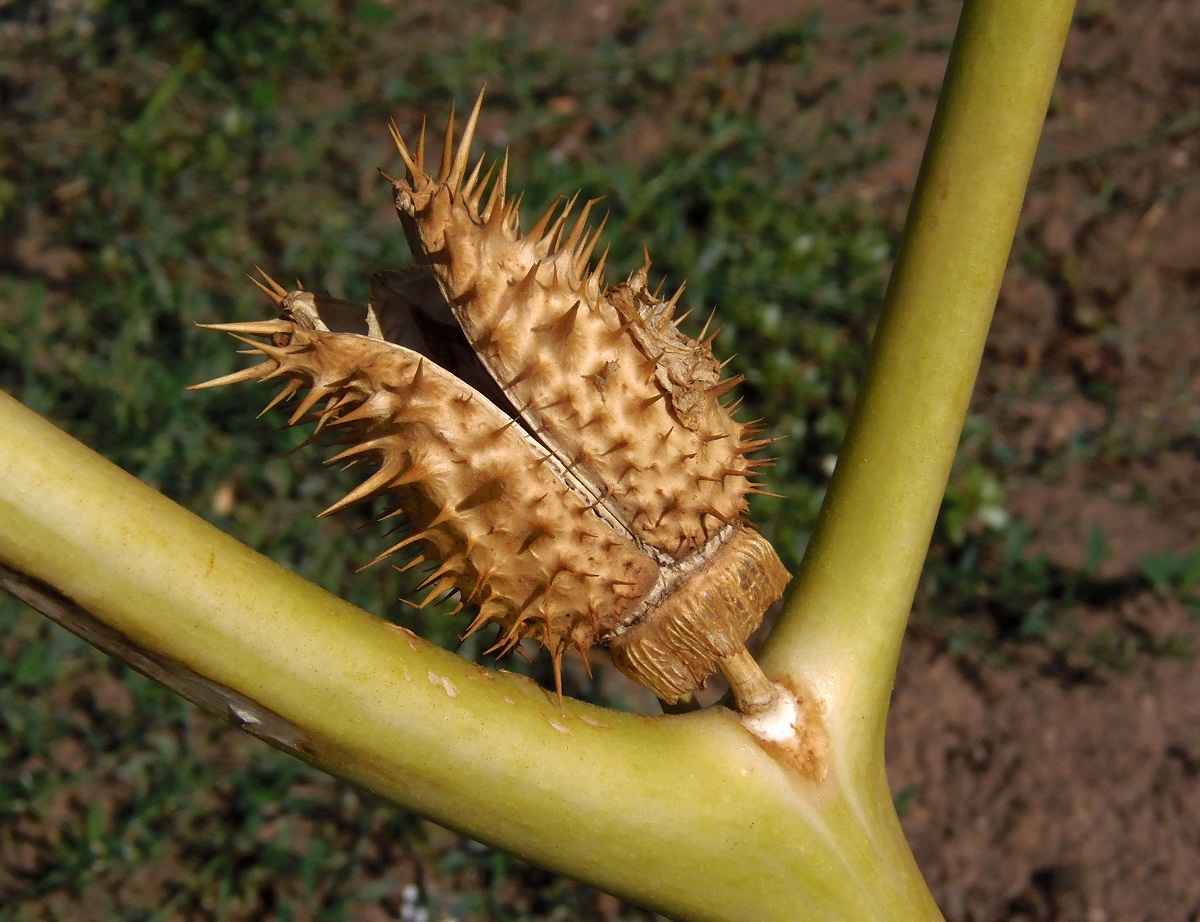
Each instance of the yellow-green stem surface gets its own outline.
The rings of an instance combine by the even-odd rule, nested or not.
[[[834,762],[858,791],[882,782],[884,724],[901,641],[967,411],[1074,5],[1073,0],[979,0],[965,4],[922,166],[853,418],[810,546],[761,659],[767,674],[801,674],[825,696],[829,708]]]
[[[816,787],[774,761],[724,708],[675,717],[648,718],[605,710],[568,699],[564,704],[528,680],[483,669],[394,628],[287,572],[141,484],[8,397],[0,393],[0,563],[48,586],[127,638],[131,644],[250,701],[232,715],[244,723],[287,726],[285,745],[315,764],[471,836],[674,915],[691,919],[865,919],[937,918],[901,837],[860,824],[835,782]]]

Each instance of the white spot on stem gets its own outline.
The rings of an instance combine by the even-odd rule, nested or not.
[[[785,687],[775,684],[776,694],[771,704],[764,710],[752,715],[739,715],[743,725],[755,736],[765,741],[780,743],[796,737],[799,712],[795,698]]]
[[[579,719],[583,722],[593,727],[605,729],[610,728],[610,725],[604,723],[584,715],[579,715]]]
[[[440,686],[450,698],[455,698],[459,695],[456,687],[448,678],[441,676],[431,670],[426,674],[430,683],[436,686]]]

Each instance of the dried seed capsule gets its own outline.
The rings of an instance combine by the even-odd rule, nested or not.
[[[419,267],[375,276],[368,307],[260,284],[280,307],[283,320],[215,328],[273,337],[264,364],[211,383],[287,375],[284,400],[309,387],[291,422],[315,413],[321,424],[343,431],[350,446],[339,458],[366,454],[380,471],[335,508],[380,492],[395,494],[414,531],[391,551],[414,542],[438,567],[430,578],[431,596],[453,589],[481,607],[470,631],[497,620],[503,647],[531,635],[551,649],[557,672],[565,646],[609,645],[617,666],[666,701],[675,702],[700,686],[723,658],[735,656],[789,580],[772,547],[745,522],[753,452],[764,445],[719,402],[737,380],[723,380],[709,340],[695,341],[680,332],[673,315],[678,296],[664,302],[646,288],[648,263],[621,284],[605,290],[602,265],[587,269],[600,230],[587,228],[588,203],[567,231],[570,208],[551,208],[528,234],[521,234],[516,201],[506,194],[506,161],[485,203],[479,165],[466,174],[479,101],[455,150],[451,115],[438,177],[425,173],[423,134],[412,154],[392,126],[408,176],[392,181],[398,212]]]
[[[305,292],[276,293],[285,320],[267,323],[213,325],[221,331],[272,335],[272,344],[253,343],[266,360],[236,378],[285,377],[284,399],[306,392],[289,420],[294,424],[311,417],[349,446],[330,461],[367,457],[378,471],[324,514],[383,493],[393,495],[405,515],[409,534],[377,559],[416,544],[425,559],[439,564],[423,585],[429,590],[422,605],[453,589],[480,607],[471,631],[493,620],[502,626],[498,647],[508,649],[525,635],[541,640],[558,662],[568,644],[584,652],[602,636],[607,636],[653,587],[659,567],[630,539],[605,528],[587,509],[586,495],[569,487],[555,459],[491,402],[429,359],[410,349],[369,336],[330,331],[322,316],[348,316],[351,305]]]

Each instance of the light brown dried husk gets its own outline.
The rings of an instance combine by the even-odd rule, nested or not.
[[[412,526],[411,536],[381,556],[412,546],[436,566],[426,600],[454,589],[480,609],[468,633],[493,620],[501,625],[500,647],[531,636],[551,649],[557,676],[564,648],[609,644],[618,668],[671,703],[700,687],[719,661],[739,651],[790,578],[771,546],[745,521],[752,469],[767,463],[747,456],[764,445],[719,402],[738,379],[723,380],[709,340],[695,341],[681,333],[673,316],[678,295],[666,302],[647,290],[647,263],[622,284],[605,289],[602,266],[587,268],[600,231],[587,229],[588,204],[567,232],[569,206],[554,220],[554,208],[526,235],[519,230],[518,202],[506,194],[506,160],[485,203],[480,163],[465,173],[478,102],[457,151],[452,145],[453,115],[437,179],[424,172],[424,137],[412,154],[392,127],[409,175],[392,181],[402,226],[420,266],[374,275],[369,307],[257,282],[279,307],[285,320],[216,327],[272,337],[265,364],[209,384],[285,375],[291,379],[281,399],[310,388],[290,422],[313,417],[351,445],[343,457],[373,458],[381,471],[333,509],[384,491],[395,496]]]
[[[379,470],[329,512],[386,492],[396,499],[410,527],[410,536],[380,557],[414,544],[426,560],[439,564],[429,580],[427,600],[453,590],[480,607],[473,629],[493,620],[501,625],[501,645],[510,646],[526,635],[541,641],[559,661],[567,644],[584,652],[602,636],[607,636],[653,587],[660,568],[630,539],[606,527],[587,508],[586,500],[554,472],[555,460],[524,435],[504,412],[432,361],[407,348],[366,336],[315,329],[315,298],[304,291],[288,294],[286,312],[302,320],[277,321],[272,344],[251,343],[265,358],[252,377],[290,379],[284,394],[302,398],[289,421],[294,424],[314,417],[350,447],[333,460],[370,459]],[[257,332],[264,326],[231,324],[219,328]],[[325,298],[327,314],[347,303]]]
[[[396,136],[409,167],[407,178],[393,180],[397,207],[413,252],[432,272],[475,352],[537,437],[588,484],[617,521],[646,545],[678,561],[700,551],[715,535],[744,516],[752,466],[746,455],[762,446],[718,401],[734,382],[719,380],[720,366],[711,353],[711,341],[698,342],[683,335],[671,321],[675,303],[662,301],[647,291],[645,266],[621,285],[604,290],[601,269],[589,270],[586,264],[598,233],[586,228],[587,205],[568,232],[565,210],[553,221],[554,208],[527,234],[520,233],[515,201],[506,195],[503,169],[485,205],[482,184],[465,172],[478,105],[454,158],[444,154],[441,174],[435,180]]]
[[[643,617],[608,641],[613,661],[623,673],[653,691],[660,699],[674,703],[701,686],[713,670],[715,661],[743,651],[746,639],[761,623],[762,613],[780,597],[790,577],[767,541],[756,532],[741,527],[719,545],[711,558],[687,575],[666,594],[659,605],[650,607]]]

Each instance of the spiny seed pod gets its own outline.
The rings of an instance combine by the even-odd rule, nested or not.
[[[518,204],[506,191],[507,156],[484,202],[494,165],[481,180],[482,159],[466,171],[482,94],[455,149],[452,111],[437,177],[425,173],[424,130],[412,152],[392,125],[393,136],[408,173],[392,182],[397,210],[418,266],[373,276],[368,306],[257,282],[278,306],[281,320],[209,326],[249,342],[265,362],[197,387],[281,377],[288,381],[271,406],[303,395],[288,422],[311,420],[349,446],[332,460],[370,458],[378,472],[324,514],[385,492],[396,500],[409,533],[376,560],[413,545],[435,568],[424,584],[428,601],[453,592],[479,608],[468,634],[493,621],[501,627],[495,649],[508,650],[524,637],[534,637],[550,650],[558,681],[564,649],[608,645],[617,667],[669,703],[689,695],[719,666],[734,681],[751,663],[743,645],[790,578],[773,550],[745,519],[753,469],[768,462],[747,457],[765,445],[720,402],[740,378],[721,380],[710,337],[698,342],[681,333],[673,316],[679,293],[665,301],[647,289],[648,262],[623,283],[606,289],[602,265],[587,267],[601,229],[588,229],[589,202],[566,230],[573,203],[553,205],[527,234],[520,231]],[[750,695],[735,681],[735,697]]]

